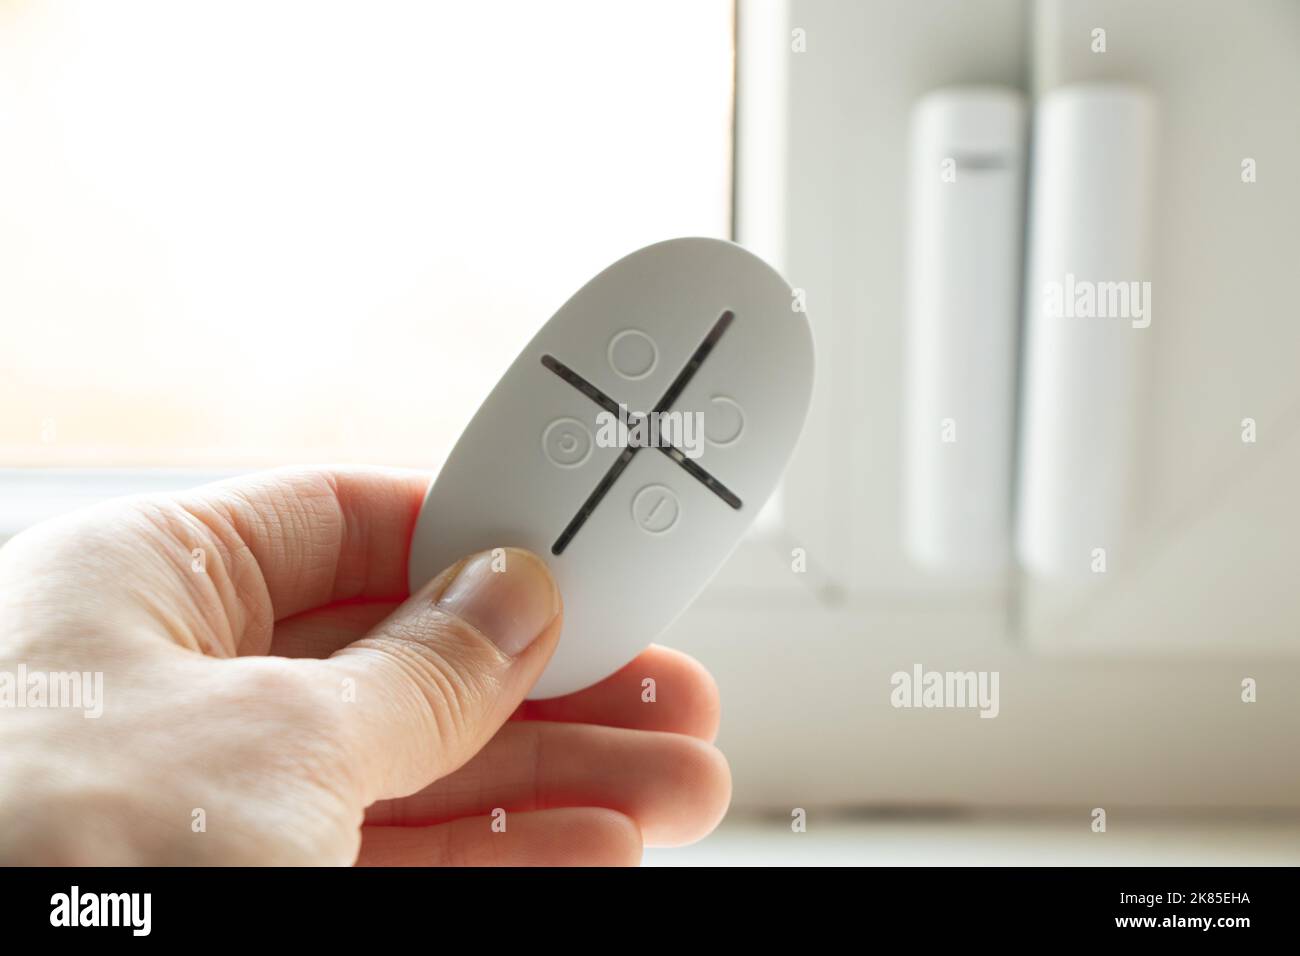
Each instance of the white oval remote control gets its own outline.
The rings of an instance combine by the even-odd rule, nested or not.
[[[466,554],[502,546],[525,547],[547,560],[563,598],[564,622],[558,649],[530,696],[534,699],[568,694],[599,681],[633,659],[689,605],[731,553],[777,484],[802,428],[810,399],[814,365],[811,330],[787,283],[763,261],[734,243],[686,237],[649,246],[614,263],[577,292],[532,339],[478,411],[426,495],[413,536],[408,567],[412,592]]]

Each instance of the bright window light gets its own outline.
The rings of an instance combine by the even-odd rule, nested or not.
[[[722,0],[393,3],[10,0],[0,5],[0,465],[45,467],[225,467],[322,460],[435,466],[518,350],[571,292],[599,269],[644,244],[677,235],[728,236],[730,217],[733,5]]]

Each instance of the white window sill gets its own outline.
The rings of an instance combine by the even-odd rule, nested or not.
[[[237,470],[218,471],[191,469],[62,469],[10,468],[0,470],[0,542],[36,523],[110,498],[143,493],[180,490],[241,473]]]
[[[646,850],[642,862],[652,866],[1291,866],[1300,863],[1300,817],[1259,813],[1257,817],[1202,816],[1151,811],[1130,813],[1125,827],[1105,834],[1092,833],[1087,814],[1025,816],[1024,812],[996,814],[848,814],[809,809],[806,832],[792,833],[790,815],[758,816],[733,812],[710,837],[688,847]]]

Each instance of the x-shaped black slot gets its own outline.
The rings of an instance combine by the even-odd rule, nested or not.
[[[623,450],[552,546],[554,556],[562,553],[641,448],[629,446]],[[652,414],[664,413],[676,402],[734,318],[732,311],[724,311],[654,407]],[[738,510],[743,504],[739,497],[674,445],[656,447],[731,507]],[[622,410],[617,402],[593,384],[552,356],[548,354],[541,357],[542,364],[611,414],[619,416]]]

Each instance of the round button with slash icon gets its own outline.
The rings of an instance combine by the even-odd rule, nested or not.
[[[639,490],[632,501],[632,514],[637,526],[648,534],[657,535],[668,532],[675,526],[680,516],[680,504],[674,492],[663,484],[650,484]]]

